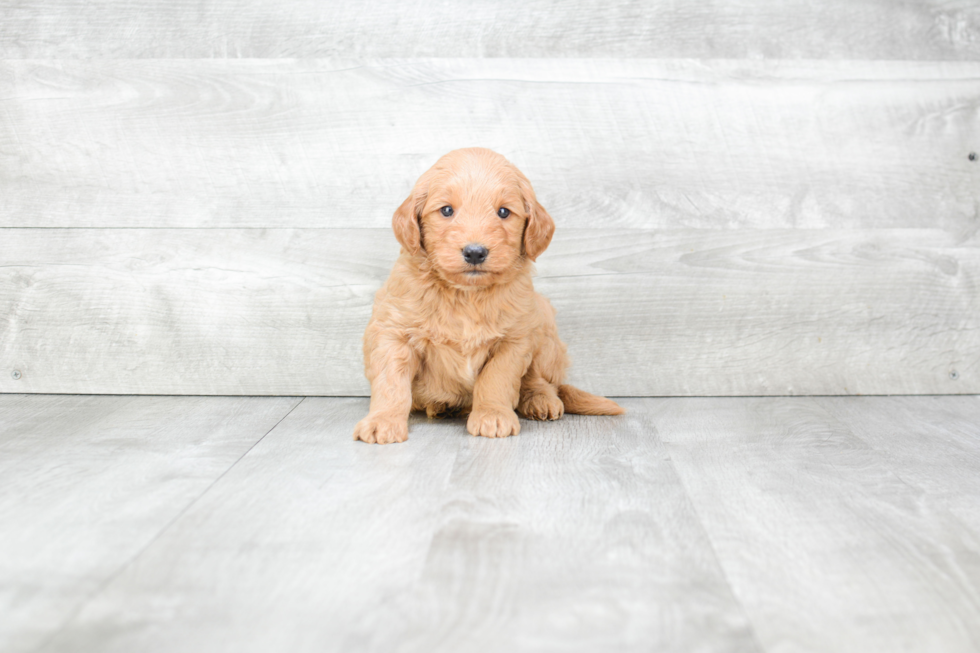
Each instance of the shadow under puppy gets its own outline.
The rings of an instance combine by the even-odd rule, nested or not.
[[[364,336],[365,369],[372,388],[369,414],[355,426],[354,438],[373,444],[406,441],[410,410],[425,410],[430,417],[468,412],[467,429],[473,436],[504,437],[520,433],[518,414],[529,419],[554,420],[566,413],[601,415],[621,414],[625,411],[614,402],[562,383],[569,361],[557,331],[554,311],[547,299],[533,290],[531,262],[547,248],[554,231],[554,221],[538,202],[528,179],[504,157],[487,149],[471,148],[451,151],[420,177],[411,194],[393,215],[393,230],[403,248],[386,283],[376,294],[373,313]]]

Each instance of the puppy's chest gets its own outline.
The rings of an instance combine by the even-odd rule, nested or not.
[[[483,347],[461,350],[441,345],[430,344],[425,350],[420,375],[429,387],[438,387],[451,392],[455,389],[471,391],[478,377],[489,357],[489,347]]]
[[[417,350],[422,353],[423,365],[423,374],[432,380],[441,379],[471,387],[485,364],[495,346],[505,335],[498,325],[482,324],[466,320],[456,320],[450,323],[421,325],[411,333],[410,339]]]

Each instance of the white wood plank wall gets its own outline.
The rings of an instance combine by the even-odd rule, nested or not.
[[[451,148],[481,144],[504,153],[526,172],[559,225],[554,244],[540,260],[538,287],[554,301],[574,362],[572,381],[593,391],[614,395],[978,393],[980,380],[980,6],[936,0],[907,5],[885,2],[642,3],[372,3],[372,7],[295,2],[260,8],[229,3],[0,2],[0,392],[348,395],[367,393],[358,349],[373,297],[397,252],[389,218],[420,172]]]
[[[130,0],[126,2],[107,0],[1,0],[0,57],[11,58],[223,58],[448,56],[469,57],[587,57],[974,60],[980,55],[980,6],[969,0],[827,0],[817,3],[807,0],[591,0],[370,0],[362,3],[333,0],[282,0],[271,4],[239,0]]]

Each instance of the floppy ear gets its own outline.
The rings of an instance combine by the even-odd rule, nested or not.
[[[520,177],[522,192],[524,196],[528,217],[524,233],[524,250],[528,258],[533,261],[547,248],[551,241],[555,228],[553,219],[537,200],[534,191],[526,177],[521,172]]]
[[[410,254],[414,255],[424,249],[421,240],[421,234],[419,222],[421,209],[424,205],[426,194],[419,191],[419,186],[417,185],[408,197],[393,214],[392,223],[393,230],[398,241]]]

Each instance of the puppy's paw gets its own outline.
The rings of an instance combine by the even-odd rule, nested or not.
[[[406,420],[395,420],[379,416],[369,415],[356,424],[353,436],[354,440],[361,440],[368,443],[386,444],[406,441],[408,437],[408,426]]]
[[[556,420],[562,417],[564,413],[564,405],[557,395],[551,395],[541,392],[522,397],[518,410],[519,414],[527,418],[538,420]]]
[[[512,410],[502,411],[498,410],[474,409],[470,414],[467,421],[467,431],[474,436],[495,437],[506,437],[519,434],[520,430],[520,424],[516,413]]]
[[[458,406],[446,404],[430,404],[425,406],[426,413],[428,418],[435,418],[456,417],[460,415],[463,410]]]

